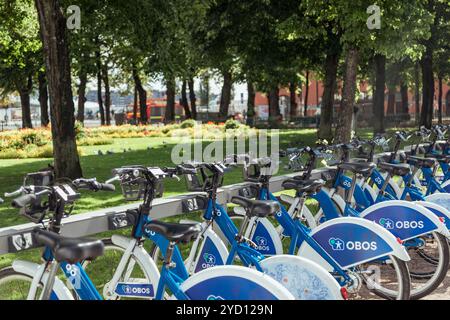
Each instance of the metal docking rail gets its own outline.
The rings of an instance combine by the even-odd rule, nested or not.
[[[100,210],[82,214],[73,215],[64,219],[61,231],[62,235],[72,237],[82,237],[129,227],[131,223],[127,220],[126,211],[132,209],[138,209],[139,202]],[[202,193],[188,193],[171,197],[155,199],[153,203],[153,207],[151,211],[151,216],[156,219],[160,219],[195,212],[204,209],[204,204],[201,197]],[[33,239],[31,232],[37,225],[33,223],[24,224],[0,229],[0,255],[10,253],[15,253],[39,247]],[[246,182],[222,187],[218,193],[218,202],[225,205],[233,196],[240,195],[244,196],[250,192],[248,185]],[[270,190],[273,192],[278,192],[283,190],[281,184],[287,178],[301,174],[297,171],[296,173],[280,176],[272,177],[270,184]],[[331,168],[322,168],[312,172],[312,179],[321,178],[328,181],[327,174]],[[384,154],[378,154],[378,158]]]

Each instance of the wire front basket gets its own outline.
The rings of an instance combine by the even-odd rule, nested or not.
[[[189,192],[202,192],[207,191],[214,186],[213,185],[214,173],[210,172],[208,169],[203,167],[198,169],[196,174],[185,174],[186,186]],[[219,180],[215,186],[219,188],[223,186],[224,175],[217,176]]]
[[[145,194],[146,185],[145,180],[141,178],[142,179],[135,179],[131,180],[121,181],[121,187],[123,196],[126,201],[135,201],[142,200]]]

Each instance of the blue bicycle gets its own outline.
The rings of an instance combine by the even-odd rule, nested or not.
[[[124,197],[128,200],[143,200],[138,210],[129,210],[124,217],[132,228],[131,238],[115,235],[106,243],[105,255],[100,264],[96,262],[84,265],[87,270],[102,270],[103,277],[108,280],[96,284],[102,291],[104,298],[111,300],[127,298],[154,299],[158,300],[173,297],[177,299],[204,300],[269,300],[294,299],[293,295],[283,286],[271,277],[253,269],[237,266],[215,266],[197,273],[191,276],[185,267],[179,246],[191,244],[203,231],[199,223],[173,224],[151,219],[152,201],[162,195],[162,181],[167,178],[175,178],[179,175],[192,173],[192,169],[181,166],[174,168],[165,168],[137,166],[129,166],[120,168],[114,170],[115,177],[109,183],[116,180],[120,181]],[[163,255],[159,272],[158,266],[145,249],[144,245],[147,238],[157,245]]]
[[[12,197],[20,196],[12,200],[12,206],[20,210],[20,214],[36,224],[43,224],[45,228],[37,227],[31,232],[20,236],[15,240],[24,242],[30,245],[44,245],[42,256],[44,263],[40,264],[19,260],[14,261],[11,267],[0,270],[0,299],[37,300],[71,300],[75,299],[90,300],[102,300],[101,295],[97,291],[88,275],[81,266],[82,261],[95,259],[103,254],[104,246],[100,240],[80,238],[70,238],[59,235],[63,218],[69,214],[74,203],[81,196],[75,191],[80,189],[113,191],[115,186],[99,183],[94,179],[78,179],[72,182],[55,183],[51,186],[41,185],[25,185],[15,192],[6,195]],[[56,276],[59,269],[64,273],[67,285]],[[50,213],[50,220],[45,219]],[[47,172],[39,173],[44,176]]]

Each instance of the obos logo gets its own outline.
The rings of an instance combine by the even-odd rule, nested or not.
[[[205,269],[207,268],[214,267],[216,262],[216,259],[214,255],[207,253],[206,252],[203,256],[205,262],[202,264],[202,268]]]
[[[374,242],[363,241],[365,242],[357,241],[349,241],[345,242],[342,240],[338,238],[330,238],[329,241],[330,246],[331,246],[333,251],[343,251],[346,249],[350,251],[376,251],[377,249],[377,243],[373,241]]]
[[[266,251],[267,251],[271,248],[269,248],[267,239],[265,237],[257,236],[255,239],[257,247],[257,250]]]
[[[220,301],[226,300],[220,296],[209,295],[207,298],[207,300],[211,301],[222,300]]]
[[[124,295],[132,296],[133,295],[151,295],[152,293],[152,291],[150,287],[142,287],[138,286],[134,287],[129,285],[123,285],[122,289],[124,293]]]
[[[379,219],[379,224],[389,230],[396,228],[397,229],[423,229],[424,227],[424,222],[422,221],[396,221],[395,223],[390,219],[384,218]]]
[[[392,230],[390,229],[394,229],[394,224],[393,220],[389,219],[382,218],[379,220],[379,224],[387,229]]]

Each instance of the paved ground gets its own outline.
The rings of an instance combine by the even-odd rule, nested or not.
[[[440,286],[430,295],[423,299],[424,300],[450,300],[450,271],[449,271],[446,278]]]

